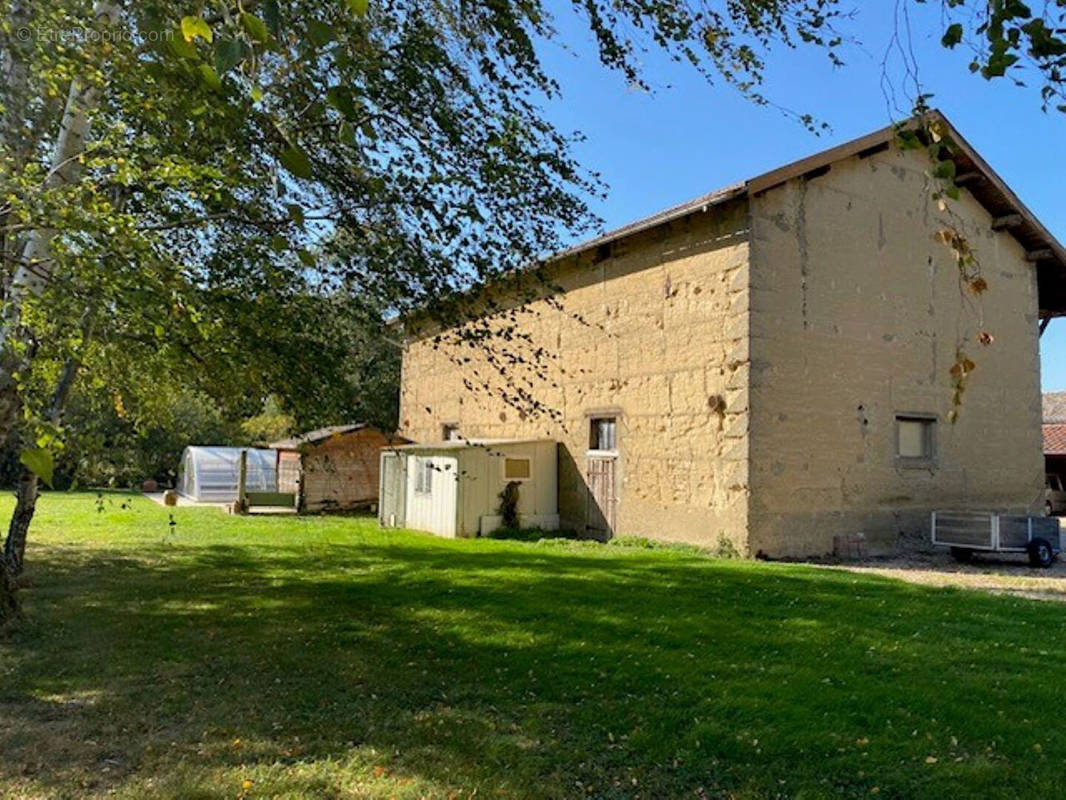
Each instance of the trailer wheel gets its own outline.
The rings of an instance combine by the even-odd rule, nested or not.
[[[1028,549],[1029,561],[1032,566],[1046,568],[1050,567],[1055,559],[1055,555],[1050,544],[1046,539],[1040,538],[1034,538],[1029,544]]]
[[[960,547],[951,547],[950,551],[953,558],[960,563],[968,563],[972,560],[974,553],[972,549]]]

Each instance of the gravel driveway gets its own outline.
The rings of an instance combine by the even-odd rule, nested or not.
[[[828,568],[880,575],[923,585],[968,588],[1050,601],[1066,602],[1066,554],[1061,555],[1049,569],[1031,568],[1025,555],[992,554],[976,556],[971,563],[964,564],[956,561],[945,551],[863,561],[852,564],[824,565]]]

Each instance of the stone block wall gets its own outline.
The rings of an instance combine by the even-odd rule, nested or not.
[[[618,415],[619,497],[615,535],[638,535],[746,550],[748,478],[747,202],[734,202],[616,243],[608,253],[587,253],[556,266],[549,278],[564,290],[494,319],[495,329],[510,331],[483,348],[466,344],[445,333],[439,342],[431,332],[411,339],[405,351],[401,397],[401,434],[417,441],[439,440],[445,424],[458,424],[461,435],[472,438],[552,437],[559,443],[560,512],[563,526],[582,531],[586,515],[585,455],[589,445],[589,416],[599,411]],[[507,401],[518,386],[545,408]]]
[[[1036,270],[1007,231],[993,232],[989,214],[966,190],[952,207],[976,251],[989,288],[983,299],[962,286],[953,254],[933,237],[946,218],[931,196],[926,154],[892,149],[864,158],[854,157],[833,164],[829,172],[809,180],[798,178],[752,199],[751,292],[751,549],[774,555],[808,556],[831,552],[834,536],[863,532],[872,552],[892,549],[907,541],[928,543],[929,513],[935,508],[1040,509],[1043,485],[1040,437],[1040,381]],[[910,412],[936,415],[936,465],[926,470],[905,466],[897,457],[895,415]],[[977,364],[963,394],[957,423],[951,424],[952,388],[950,370],[960,346]],[[995,335],[991,347],[977,343],[982,329]]]

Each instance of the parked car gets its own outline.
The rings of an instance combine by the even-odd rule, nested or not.
[[[1063,477],[1057,474],[1047,474],[1047,484],[1046,507],[1048,515],[1066,514],[1066,482],[1064,482]]]

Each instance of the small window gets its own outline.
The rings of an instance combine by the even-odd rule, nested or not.
[[[445,441],[456,441],[460,439],[460,432],[458,423],[447,423],[442,426],[442,439]]]
[[[420,457],[415,458],[414,482],[414,492],[417,494],[432,494],[433,465],[430,458]]]
[[[617,449],[616,417],[602,417],[590,419],[590,432],[589,449],[600,451],[613,451]]]
[[[905,415],[897,415],[896,419],[897,435],[897,456],[901,463],[926,466],[934,461],[936,456],[935,447],[936,447],[935,434],[936,418],[929,416]]]
[[[527,458],[505,458],[503,464],[504,475],[503,476],[505,481],[523,481],[531,478],[531,459]]]
[[[1047,484],[1049,489],[1057,492],[1062,490],[1062,484],[1059,476],[1055,474],[1047,474]]]

